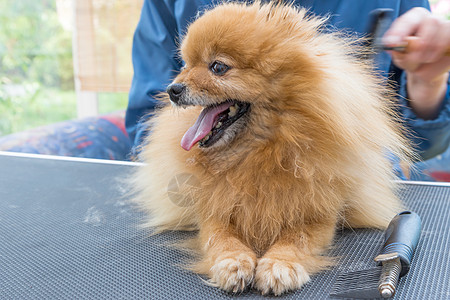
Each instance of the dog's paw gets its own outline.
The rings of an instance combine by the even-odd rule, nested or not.
[[[233,255],[222,255],[216,259],[215,264],[210,268],[211,276],[211,282],[215,285],[228,292],[238,293],[244,291],[253,281],[256,263],[256,259],[248,254],[241,253],[236,256],[234,252]]]
[[[310,280],[309,274],[306,271],[302,265],[296,262],[291,262],[283,260],[268,258],[261,258],[258,262],[255,278],[254,286],[264,295],[271,293],[277,296],[289,291],[297,289],[301,287]]]

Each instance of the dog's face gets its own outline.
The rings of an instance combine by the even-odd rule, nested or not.
[[[310,69],[307,56],[298,57],[298,48],[294,49],[285,43],[289,36],[288,24],[289,10],[287,9],[284,16],[278,16],[280,20],[284,20],[286,24],[276,24],[281,22],[274,20],[270,10],[262,11],[255,5],[246,7],[239,5],[228,5],[208,12],[197,20],[190,26],[181,46],[181,55],[186,65],[167,90],[173,104],[180,107],[201,106],[203,109],[194,125],[188,129],[181,142],[183,149],[190,150],[197,142],[201,148],[217,148],[226,145],[248,133],[249,123],[255,123],[261,129],[277,126],[277,116],[287,109],[290,88],[281,84],[288,74],[293,74],[300,64],[305,71],[303,77],[313,76],[306,71]],[[298,12],[292,15],[298,16]]]
[[[211,148],[230,143],[233,139],[243,131],[249,121],[252,107],[252,100],[259,98],[255,91],[247,90],[242,84],[240,79],[245,74],[239,66],[237,61],[233,57],[220,54],[209,53],[197,61],[192,61],[189,57],[185,58],[186,66],[173,83],[167,89],[172,103],[180,107],[195,106],[201,106],[203,109],[194,125],[185,134],[181,143],[184,150],[190,150],[197,142],[201,148]]]

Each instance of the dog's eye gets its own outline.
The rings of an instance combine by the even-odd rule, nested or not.
[[[219,75],[224,75],[230,68],[230,67],[223,63],[219,61],[215,61],[210,65],[210,69],[214,74]]]

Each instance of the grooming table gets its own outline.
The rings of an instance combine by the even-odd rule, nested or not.
[[[248,299],[263,298],[255,290],[232,296],[216,288],[207,286],[198,275],[188,272],[177,266],[188,258],[185,254],[164,244],[187,237],[193,233],[173,232],[152,236],[138,228],[143,216],[131,206],[125,196],[126,187],[123,180],[138,164],[8,153],[2,152],[0,159],[0,299]],[[404,183],[401,196],[409,208],[422,216],[423,232],[412,263],[412,268],[406,277],[401,278],[395,299],[450,299],[450,185],[419,182]],[[371,230],[345,230],[338,233],[331,255],[339,257],[337,266],[316,276],[299,291],[286,294],[278,299],[328,299],[331,288],[340,273],[374,267],[374,259],[382,245],[383,232]]]

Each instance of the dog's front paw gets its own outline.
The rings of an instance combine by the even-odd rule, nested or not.
[[[254,285],[263,295],[271,293],[277,296],[282,294],[288,291],[297,289],[301,287],[310,280],[309,275],[300,263],[270,258],[264,258],[264,257],[259,260],[257,265]]]
[[[237,254],[235,253],[231,253],[227,255],[222,255],[217,258],[214,265],[210,268],[211,276],[211,282],[215,285],[228,292],[238,293],[244,291],[253,281],[256,263],[256,258],[244,253]]]

